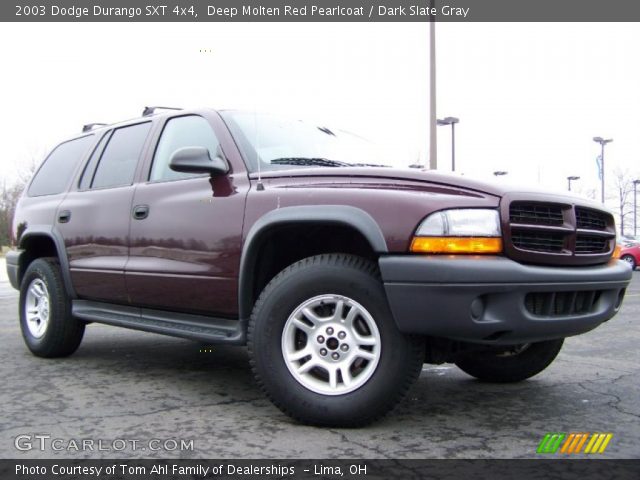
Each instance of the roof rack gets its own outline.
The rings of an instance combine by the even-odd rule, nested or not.
[[[182,110],[182,108],[169,107],[157,106],[145,106],[144,110],[143,111],[142,116],[149,116],[155,113],[156,110]]]
[[[82,130],[83,133],[86,132],[90,131],[97,127],[100,127],[108,125],[105,123],[91,123],[89,124],[83,125]]]

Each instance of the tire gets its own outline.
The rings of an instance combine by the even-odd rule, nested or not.
[[[500,351],[484,351],[464,354],[457,358],[455,364],[466,373],[482,381],[500,383],[507,383],[518,382],[529,378],[541,372],[551,364],[561,350],[564,339],[556,340],[506,347]]]
[[[19,305],[20,311],[20,324],[23,337],[28,348],[35,356],[50,358],[67,356],[75,352],[80,344],[84,334],[85,324],[71,315],[71,303],[62,280],[59,264],[55,258],[40,258],[33,261],[26,270],[21,284]]]
[[[636,270],[635,269],[637,266],[635,259],[632,255],[623,255],[620,259],[626,262],[631,266],[632,270]]]
[[[274,404],[287,415],[305,424],[338,427],[358,427],[372,422],[389,412],[403,397],[420,373],[424,357],[424,345],[417,338],[401,334],[397,329],[388,306],[377,267],[373,262],[355,256],[332,254],[309,257],[290,266],[275,277],[264,290],[255,305],[248,327],[248,346],[251,364],[257,383]]]

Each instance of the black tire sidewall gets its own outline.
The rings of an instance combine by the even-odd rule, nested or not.
[[[338,265],[310,265],[290,273],[271,285],[253,320],[251,350],[255,368],[268,394],[276,404],[296,418],[302,418],[306,423],[353,425],[369,421],[390,408],[388,404],[395,404],[395,389],[400,395],[407,387],[403,385],[413,373],[406,370],[411,369],[412,357],[416,348],[411,339],[401,334],[396,327],[386,302],[386,297],[380,281],[367,272]],[[283,357],[281,343],[283,328],[291,313],[306,300],[325,294],[343,295],[361,304],[371,315],[376,323],[381,339],[381,355],[375,371],[370,379],[355,391],[340,395],[322,395],[307,389],[294,378],[288,369]]]

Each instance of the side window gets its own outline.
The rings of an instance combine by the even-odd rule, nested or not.
[[[107,132],[101,139],[96,147],[93,151],[90,158],[86,164],[79,183],[79,190],[85,190],[89,188],[95,172],[96,166],[104,147],[108,140],[112,132]]]
[[[164,128],[155,153],[150,174],[149,181],[165,181],[193,177],[194,174],[175,172],[169,168],[169,161],[174,152],[180,148],[197,146],[207,148],[211,157],[215,156],[219,143],[209,123],[202,117],[194,115],[174,118],[168,121]]]
[[[28,196],[37,196],[58,194],[64,191],[67,184],[76,167],[89,148],[94,139],[92,135],[86,136],[63,143],[58,146],[51,152],[37,172],[30,185],[28,192]]]
[[[132,184],[137,164],[145,141],[151,126],[151,122],[144,123],[116,129],[111,136],[101,157],[91,185],[92,188],[100,188],[122,186]]]

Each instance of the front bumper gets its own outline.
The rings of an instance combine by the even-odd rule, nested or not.
[[[379,262],[387,297],[398,328],[404,333],[426,335],[476,343],[497,344],[513,344],[561,338],[587,332],[613,317],[619,309],[627,286],[632,278],[632,270],[624,262],[613,260],[604,265],[584,267],[553,267],[524,265],[501,256],[384,256]]]
[[[14,289],[19,289],[19,273],[20,259],[22,254],[22,250],[9,250],[6,255],[6,268],[8,276],[10,283]]]

